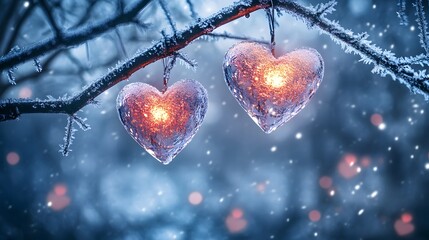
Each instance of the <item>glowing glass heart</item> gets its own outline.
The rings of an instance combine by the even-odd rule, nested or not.
[[[182,80],[169,87],[167,91],[162,93],[152,86],[144,83],[132,83],[125,86],[120,92],[117,99],[117,107],[120,119],[125,128],[135,141],[154,157],[164,164],[170,163],[175,156],[188,144],[195,134],[203,121],[207,108],[207,92],[201,84],[195,81],[189,80]]]
[[[279,58],[275,58],[272,54],[269,48],[262,44],[250,42],[241,42],[230,48],[226,54],[223,65],[226,82],[231,92],[242,107],[264,132],[270,133],[296,115],[307,103],[318,88],[323,77],[324,67],[323,59],[317,51],[313,49],[300,49],[290,52]]]

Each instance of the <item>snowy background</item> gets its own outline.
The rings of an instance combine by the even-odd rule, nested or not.
[[[85,132],[78,130],[69,157],[63,157],[58,151],[64,135],[66,116],[57,114],[22,115],[19,120],[0,123],[0,239],[38,239],[61,238],[94,239],[381,239],[429,239],[429,159],[429,108],[423,97],[411,94],[407,88],[397,82],[371,74],[372,66],[362,64],[357,56],[346,54],[326,36],[285,13],[278,21],[280,25],[276,30],[277,52],[284,53],[300,47],[316,48],[325,59],[325,77],[315,96],[301,113],[270,135],[264,134],[238,105],[225,84],[221,67],[225,51],[237,41],[220,39],[215,41],[197,40],[182,50],[200,64],[195,72],[177,64],[171,74],[171,82],[189,78],[200,81],[209,93],[209,108],[204,123],[190,144],[169,165],[164,166],[150,156],[132,140],[119,121],[115,105],[117,93],[126,83],[141,81],[162,87],[162,62],[157,62],[137,72],[127,81],[120,83],[97,98],[101,104],[85,107],[79,115],[87,118],[92,129]],[[59,56],[43,76],[9,88],[1,98],[14,97],[46,98],[47,94],[56,97],[73,94],[105,73],[117,60],[126,58],[113,30],[89,42],[89,59],[83,44],[69,51],[81,64],[93,67],[79,76],[75,65],[65,56]],[[407,4],[408,26],[399,25],[397,1],[340,0],[336,12],[328,17],[357,32],[367,31],[376,44],[401,56],[409,56],[422,52],[417,36],[418,30],[411,4]],[[151,41],[159,39],[161,29],[170,30],[157,3],[151,3],[139,17],[151,25],[148,31],[140,31],[131,25],[118,28],[130,57],[137,49],[151,46]],[[269,40],[268,23],[262,10],[215,30],[260,39]],[[22,46],[47,37],[51,32],[38,8],[22,30],[18,43]],[[179,30],[192,23],[185,1],[168,4]],[[211,15],[232,2],[227,0],[194,1],[198,13],[203,17]],[[102,1],[91,18],[102,18],[117,10],[109,1]],[[60,3],[78,15],[85,11],[86,1],[68,0]],[[31,61],[17,69],[17,78],[35,70]],[[75,19],[70,17],[63,24],[68,27]],[[3,73],[1,80],[4,84],[8,80]],[[22,8],[28,7],[28,3],[22,2]],[[301,2],[306,5],[316,1]],[[0,14],[7,14],[1,7]]]

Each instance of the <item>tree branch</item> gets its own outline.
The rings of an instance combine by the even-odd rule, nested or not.
[[[15,28],[7,43],[4,49],[3,50],[3,54],[5,54],[11,50],[17,39],[18,35],[21,31],[22,26],[33,11],[36,5],[35,3],[31,2],[29,6],[25,9],[23,13],[19,18],[15,24],[14,28]],[[15,1],[18,2],[20,1]]]
[[[158,0],[161,7],[164,13],[165,14],[169,24],[173,32],[174,35],[176,32],[177,31],[174,23],[170,13],[167,9],[166,5],[164,1],[165,0]]]
[[[0,20],[0,34],[1,32],[3,36],[2,37],[4,38],[6,34],[8,26],[9,26],[10,20],[12,20],[12,17],[8,14],[3,14],[2,18]],[[15,13],[16,9],[17,9],[20,3],[20,1],[16,0],[14,1],[9,1],[5,13]],[[2,47],[0,44],[0,48]]]
[[[264,44],[268,45],[271,43],[268,41],[266,41],[252,38],[244,36],[238,36],[230,34],[226,32],[222,33],[209,33],[204,36],[207,36],[215,39],[218,38],[231,39],[235,40],[250,41]]]
[[[52,13],[51,10],[52,9],[45,0],[39,0],[40,5],[54,33],[54,37],[58,39],[59,40],[61,40],[63,36],[62,31],[56,22]]]
[[[192,0],[186,0],[188,6],[191,13],[191,17],[196,20],[197,18],[198,20],[198,15],[196,11],[195,10],[194,3],[193,5]]]
[[[3,101],[0,105],[1,120],[14,119],[25,113],[63,113],[72,115],[88,104],[93,102],[95,97],[126,78],[138,70],[158,60],[166,57],[185,47],[192,41],[201,36],[209,33],[221,26],[257,10],[270,7],[271,1],[252,0],[236,3],[221,10],[212,16],[195,23],[182,31],[178,31],[175,36],[168,36],[144,51],[139,51],[130,59],[113,69],[79,93],[71,98],[54,100],[21,100],[11,99]],[[429,94],[428,76],[423,72],[416,72],[408,65],[400,64],[398,58],[393,53],[379,48],[366,39],[366,34],[355,34],[349,30],[346,30],[337,23],[327,19],[316,10],[319,8],[305,7],[295,2],[283,0],[273,0],[276,7],[281,8],[305,22],[311,27],[316,27],[327,34],[344,48],[346,52],[354,52],[361,56],[364,62],[375,64],[374,71],[382,76],[390,75],[411,89],[414,93],[419,93],[427,98]]]
[[[141,10],[146,7],[150,0],[141,0],[132,6],[124,10],[124,13],[120,13],[108,19],[95,24],[73,30],[74,29],[63,31],[63,36],[61,40],[59,40],[55,37],[40,41],[32,46],[23,48],[19,51],[10,53],[0,58],[0,70],[8,69],[24,62],[45,54],[56,49],[63,49],[83,43],[107,31],[109,31],[122,24],[133,22],[134,19]]]

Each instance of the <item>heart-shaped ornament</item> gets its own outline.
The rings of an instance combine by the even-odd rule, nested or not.
[[[241,42],[230,48],[226,54],[223,65],[226,82],[231,92],[238,102],[255,122],[264,132],[269,133],[273,131],[286,122],[302,110],[318,88],[323,77],[324,67],[323,59],[316,50],[303,48],[288,53],[278,58],[274,57],[268,47],[262,44],[251,42]]]
[[[125,86],[120,92],[117,99],[117,108],[120,119],[125,128],[135,141],[149,153],[163,164],[168,164],[190,141],[196,133],[202,122],[206,112],[208,100],[206,91],[202,85],[196,81],[190,80],[183,80],[176,83],[170,87],[163,93],[152,86],[144,83],[132,83]]]

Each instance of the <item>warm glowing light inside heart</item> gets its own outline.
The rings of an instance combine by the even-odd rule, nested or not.
[[[281,72],[277,70],[273,70],[265,73],[265,83],[274,88],[279,88],[285,86],[285,85],[287,82],[286,75],[285,77],[284,72]]]
[[[306,86],[297,81],[296,78],[297,73],[293,66],[279,62],[280,60],[269,58],[266,62],[255,67],[255,70],[252,74],[252,85],[255,90],[255,94],[257,94],[260,99],[269,99],[275,105],[281,105],[288,101],[294,101],[299,98],[299,94],[304,90]],[[268,113],[272,114],[272,112],[268,110]]]
[[[154,106],[151,110],[151,114],[154,120],[154,121],[159,122],[166,122],[168,120],[169,116],[168,112],[161,106]]]
[[[202,85],[195,81],[191,80],[183,80],[176,83],[163,92],[150,85],[138,82],[129,84],[122,89],[117,98],[117,107],[120,119],[125,128],[135,141],[147,151],[151,155],[164,164],[168,164],[190,141],[198,129],[201,124],[207,109],[207,94]]]
[[[164,136],[170,136],[180,129],[184,127],[189,116],[189,112],[183,104],[180,104],[181,101],[178,99],[176,95],[159,95],[153,92],[152,95],[148,94],[144,104],[140,110],[132,113],[134,119],[138,119],[142,114],[145,120],[140,121],[145,123],[142,127],[148,135],[161,134]]]

